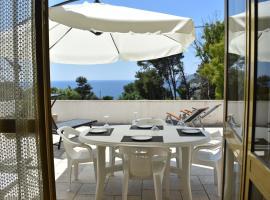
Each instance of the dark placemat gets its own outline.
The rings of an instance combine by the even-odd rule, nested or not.
[[[192,133],[194,134],[188,133],[190,134],[184,133],[181,131],[184,129],[176,129],[180,137],[181,136],[205,136],[200,130],[200,133]]]
[[[114,129],[115,128],[110,128],[106,130],[108,131],[107,132],[98,134],[89,132],[85,135],[87,136],[110,136],[112,133]]]
[[[133,136],[123,136],[122,140],[120,141],[123,142],[162,142],[163,144],[163,136],[152,136],[152,139],[151,140],[141,141],[133,140],[131,137]]]
[[[136,125],[131,125],[130,128],[130,130],[149,130],[152,128],[141,128]],[[158,125],[156,126],[160,129],[158,130],[164,130],[164,126],[160,125]]]

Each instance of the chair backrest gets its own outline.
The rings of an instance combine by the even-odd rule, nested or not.
[[[215,110],[220,106],[221,106],[221,104],[217,104],[219,105],[216,105],[208,109],[205,113],[201,115],[201,118],[205,118],[207,116]]]
[[[182,121],[185,123],[191,122],[197,119],[201,114],[202,113],[209,108],[207,107],[203,108],[202,108],[194,110],[191,114],[192,115],[190,115]]]
[[[82,145],[81,143],[75,142],[69,139],[70,135],[75,136],[73,135],[78,135],[81,133],[71,127],[65,126],[57,129],[57,133],[62,137],[64,148],[66,152],[68,157],[73,158],[80,156],[78,152],[74,150],[74,148]]]
[[[221,132],[218,130],[212,133],[210,133],[210,138],[213,139],[217,139],[222,138]]]
[[[149,118],[141,118],[136,120],[136,124],[139,125],[149,124],[159,126],[164,126],[166,125],[165,121],[161,119]]]
[[[168,159],[169,149],[165,148],[145,147],[120,147],[120,151],[123,156],[124,168],[125,169],[129,171],[129,175],[132,179],[132,177],[144,178],[148,178],[152,177],[153,173],[153,166],[155,163],[155,161],[160,162],[166,163]]]

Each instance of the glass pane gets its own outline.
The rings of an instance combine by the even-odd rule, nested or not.
[[[240,199],[240,194],[241,174],[241,166],[234,155],[230,148],[226,148],[226,155],[225,169],[225,174],[226,174],[224,178],[225,178],[224,195],[224,199],[236,200]]]
[[[253,149],[254,153],[264,161],[270,168],[270,104],[270,50],[269,46],[270,42],[270,0],[265,1],[260,1],[257,5],[257,13],[258,17],[257,30],[257,60],[255,93],[256,101],[255,108],[256,112],[255,121],[255,132],[253,144]]]
[[[245,63],[246,41],[246,13],[245,15],[246,7],[246,0],[229,0],[228,3],[229,8],[228,13],[229,17],[228,32],[228,59],[227,68],[228,72],[227,77],[227,116],[228,116],[227,120],[231,128],[236,134],[238,137],[242,138],[243,123],[244,117],[244,90],[245,68]]]
[[[249,200],[266,200],[260,192],[256,187],[254,184],[250,183],[250,191]]]

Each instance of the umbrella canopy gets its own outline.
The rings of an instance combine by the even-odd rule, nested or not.
[[[270,50],[269,46],[270,42],[270,29],[267,29],[263,31],[259,31],[258,36],[258,47],[259,45],[258,52],[258,61],[263,62],[270,62]],[[245,32],[236,32],[233,37],[230,41],[229,48],[229,52],[235,54],[243,56],[245,56],[245,50],[246,52],[245,43],[242,41],[245,41]]]
[[[258,61],[263,62],[270,62],[269,58],[270,50],[269,46],[270,40],[270,11],[269,13],[270,7],[270,1],[265,1],[267,2],[262,2],[258,3],[258,17],[260,22],[258,25],[258,39],[257,37],[259,49],[258,50]],[[245,42],[246,38],[245,23],[245,13],[241,13],[230,17],[229,22],[230,23],[229,52],[235,54],[243,56],[245,56],[246,50]]]
[[[94,64],[113,63],[120,59],[130,61],[148,60],[176,54],[183,52],[195,39],[194,27],[192,19],[165,14],[130,8],[99,3],[91,3],[85,2],[81,4],[64,5],[53,7],[49,9],[49,13],[50,21],[49,25],[50,41],[50,57],[51,61],[56,63],[77,64]]]

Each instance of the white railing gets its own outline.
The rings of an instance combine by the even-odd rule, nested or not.
[[[109,123],[130,123],[133,118],[134,120],[134,111],[138,112],[138,118],[147,117],[153,117],[158,118],[165,119],[166,115],[166,112],[170,112],[174,113],[178,116],[180,109],[187,109],[207,107],[211,107],[218,104],[222,104],[220,107],[204,119],[204,124],[215,125],[220,125],[223,123],[223,100],[58,100],[53,107],[52,112],[53,114],[57,114],[58,118],[58,121],[61,121],[78,118],[95,119],[99,122],[104,123],[104,115],[110,115]]]

